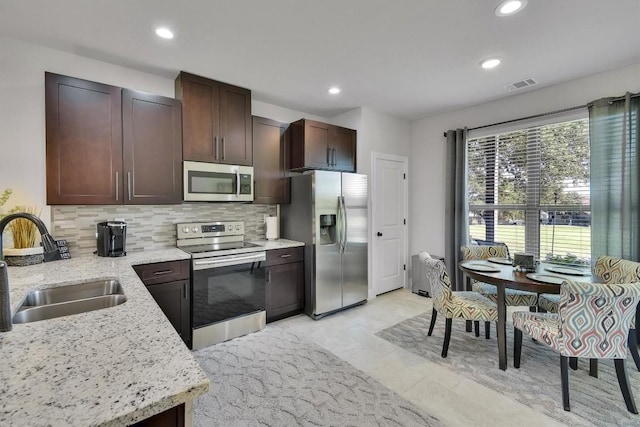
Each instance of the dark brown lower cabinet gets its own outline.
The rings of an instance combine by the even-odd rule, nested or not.
[[[146,286],[148,290],[187,346],[191,349],[191,332],[190,291],[190,272],[188,260],[183,260],[133,266],[136,272]]]
[[[182,404],[149,418],[133,424],[134,427],[185,427],[185,405]]]
[[[189,298],[189,279],[148,286],[146,287],[166,316],[186,344],[190,346],[190,341],[189,337],[191,332],[190,323]]]
[[[266,305],[267,323],[300,313],[304,307],[304,274],[303,251],[302,247],[290,248],[267,251],[267,259],[265,265],[266,295]]]

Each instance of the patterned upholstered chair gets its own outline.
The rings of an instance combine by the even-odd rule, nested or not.
[[[462,246],[461,249],[465,260],[485,260],[493,257],[508,258],[508,249],[506,245],[497,244],[493,246],[484,246],[474,245]],[[537,307],[537,294],[532,292],[510,289],[505,289],[505,302],[507,306],[522,306]],[[495,285],[475,281],[472,284],[472,290],[481,294],[497,304],[497,289]],[[478,336],[478,326],[476,323],[476,336]]]
[[[575,360],[579,357],[594,359],[614,359],[618,381],[628,410],[634,414],[638,413],[629,383],[625,364],[629,327],[635,314],[636,307],[640,301],[640,282],[623,284],[604,284],[576,282],[567,280],[561,286],[559,309],[557,314],[545,313],[513,312],[514,338],[514,366],[519,369],[520,365],[522,342],[522,332],[547,345],[560,353],[560,359],[563,405],[565,410],[569,411],[568,363],[569,359]]]
[[[597,259],[594,268],[594,274],[606,284],[611,284],[628,283],[640,281],[640,263],[608,256],[602,256]],[[638,308],[635,316],[632,322],[629,337],[629,348],[637,368],[640,372],[640,355],[638,351],[638,335],[635,325],[637,316],[640,316],[640,308]],[[560,295],[552,294],[540,294],[538,301],[539,307],[551,313],[557,313],[560,299]],[[593,373],[597,372],[597,363],[592,368]]]
[[[432,315],[428,333],[428,337],[432,335],[438,312],[446,318],[445,329],[445,334],[442,352],[442,357],[446,359],[451,335],[452,319],[457,318],[476,321],[484,321],[486,327],[489,322],[497,322],[497,305],[477,292],[467,291],[455,292],[451,290],[451,283],[445,265],[442,261],[430,258],[426,258],[421,262],[425,263],[427,279],[430,281],[433,304]]]

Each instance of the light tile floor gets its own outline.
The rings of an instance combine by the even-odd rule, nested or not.
[[[547,416],[504,395],[394,345],[376,336],[375,333],[406,319],[431,310],[431,299],[418,296],[404,288],[374,298],[364,305],[340,312],[316,321],[304,315],[295,316],[278,322],[293,328],[304,336],[376,379],[405,398],[451,426],[561,426],[562,424]]]

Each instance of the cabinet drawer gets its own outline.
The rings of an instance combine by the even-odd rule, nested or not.
[[[190,264],[189,260],[181,260],[177,261],[174,261],[140,265],[134,266],[134,269],[145,285],[152,285],[190,278]]]
[[[297,262],[303,260],[303,251],[304,247],[292,247],[294,248],[289,248],[269,250],[266,253],[266,261],[263,265],[266,267],[283,264]]]

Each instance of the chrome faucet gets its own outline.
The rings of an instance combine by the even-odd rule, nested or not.
[[[35,224],[41,235],[41,239],[44,252],[44,262],[48,262],[62,259],[59,250],[53,238],[49,233],[44,223],[37,217],[31,214],[22,212],[8,215],[4,217],[0,220],[0,257],[3,250],[2,235],[7,225],[13,220],[19,218],[27,219]],[[0,332],[6,332],[12,329],[8,279],[5,263],[0,260]]]

